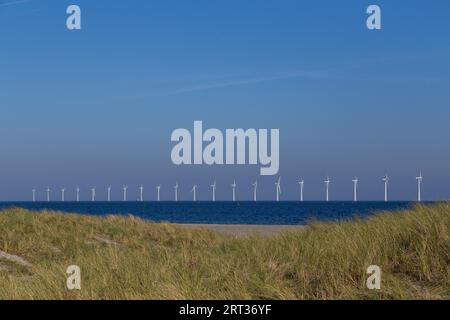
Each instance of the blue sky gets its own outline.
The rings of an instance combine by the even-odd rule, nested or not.
[[[416,191],[415,177],[420,169],[424,175],[424,198],[429,200],[448,199],[450,195],[450,2],[442,0],[428,1],[234,1],[122,1],[0,0],[0,200],[28,200],[35,185],[42,199],[44,187],[67,187],[66,199],[74,198],[73,188],[77,183],[84,189],[97,185],[98,200],[106,196],[105,184],[113,184],[113,197],[120,198],[120,185],[129,184],[130,197],[137,196],[137,185],[145,184],[147,199],[155,198],[154,185],[163,184],[162,197],[171,199],[176,179],[181,183],[180,199],[190,199],[192,183],[199,184],[199,199],[210,198],[209,184],[216,177],[218,181],[218,199],[230,199],[232,178],[237,178],[239,199],[251,199],[251,182],[259,178],[261,197],[273,200],[275,177],[260,177],[258,166],[232,167],[176,167],[170,161],[170,133],[177,128],[192,128],[194,120],[202,120],[207,128],[280,128],[280,174],[283,178],[283,199],[297,199],[299,176],[305,178],[305,199],[316,200],[324,199],[324,178],[331,177],[331,198],[335,200],[352,199],[352,176],[360,177],[360,199],[375,200],[383,198],[382,176],[387,172],[391,178],[391,199],[414,199]],[[382,8],[382,31],[369,31],[366,27],[366,7],[376,3]],[[82,12],[82,31],[66,30],[66,7],[71,4],[80,5]]]

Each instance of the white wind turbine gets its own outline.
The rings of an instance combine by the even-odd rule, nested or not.
[[[359,201],[357,199],[357,194],[358,182],[359,182],[357,177],[356,177],[352,180],[353,184],[353,201],[355,202]]]
[[[65,202],[65,188],[61,188],[61,201],[64,202]]]
[[[326,200],[328,203],[329,199],[329,188],[330,182],[331,182],[329,177],[326,178],[328,179],[324,181],[324,182],[326,186]]]
[[[416,178],[418,185],[417,201],[420,202],[422,201],[421,192],[421,187],[423,179],[421,171],[418,177],[416,177]]]
[[[80,189],[78,185],[76,188],[76,201],[79,202],[80,200]]]
[[[127,193],[128,187],[129,186],[125,185],[123,187],[123,200],[124,202],[127,201]]]
[[[197,185],[194,184],[192,189],[193,195],[193,200],[195,203],[196,199],[196,192],[198,188]]]
[[[234,203],[236,200],[236,187],[237,185],[235,180],[234,179],[232,186],[231,184],[232,188],[232,197]]]
[[[179,185],[177,181],[176,184],[174,187],[175,196],[175,200],[177,203],[178,199],[178,193]]]
[[[280,201],[281,187],[281,177],[279,177],[278,181],[275,183],[276,187],[276,201]]]
[[[50,197],[51,191],[50,187],[47,187],[46,191],[47,195],[47,202],[50,202]]]
[[[36,202],[36,189],[37,188],[33,187],[32,192],[32,201],[35,202]]]
[[[93,202],[95,201],[96,193],[96,187],[93,187],[91,190],[91,201]]]
[[[387,202],[388,200],[388,188],[389,178],[387,174],[382,180],[384,183],[384,201]]]
[[[302,177],[299,182],[298,182],[300,186],[300,201],[303,202],[304,198],[303,199],[304,187],[304,180]]]
[[[110,202],[111,200],[111,191],[112,187],[109,185],[107,188],[107,201]]]
[[[159,203],[160,199],[160,193],[161,187],[159,184],[157,187],[156,185],[157,195],[157,200]]]
[[[253,184],[253,194],[254,198],[253,196],[255,203],[257,200],[257,193],[258,185],[258,181],[256,180]]]
[[[212,191],[212,200],[213,202],[216,201],[216,180],[213,181],[215,182],[211,185]]]
[[[144,188],[142,185],[139,187],[140,193],[140,201],[143,202],[143,194]]]

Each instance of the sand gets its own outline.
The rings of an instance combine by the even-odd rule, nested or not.
[[[201,224],[181,224],[179,225],[187,228],[198,229],[206,229],[217,232],[221,234],[238,237],[244,237],[253,235],[268,236],[278,235],[282,232],[289,231],[296,231],[301,230],[306,227],[302,225],[243,225]]]

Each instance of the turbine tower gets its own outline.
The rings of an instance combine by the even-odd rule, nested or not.
[[[175,200],[177,203],[178,199],[178,193],[179,185],[177,181],[176,184],[174,187],[175,196]]]
[[[108,186],[107,189],[107,201],[110,202],[111,200],[111,191],[112,187],[110,186]]]
[[[353,201],[355,202],[359,201],[357,199],[357,192],[358,182],[359,182],[357,177],[356,177],[352,180],[353,184]]]
[[[198,186],[194,184],[192,189],[193,195],[193,200],[195,203],[196,199],[196,192],[198,187],[196,187]]]
[[[35,202],[36,202],[36,189],[37,188],[33,187],[32,192],[32,201]]]
[[[46,191],[47,195],[47,202],[50,202],[50,197],[51,191],[50,187],[47,187]]]
[[[253,190],[254,200],[256,203],[257,199],[257,193],[258,185],[258,181],[256,180],[253,184]]]
[[[159,184],[157,187],[156,185],[157,193],[157,200],[159,203],[160,199],[160,193],[161,187]]]
[[[232,197],[234,203],[236,200],[236,187],[237,185],[235,180],[234,179],[232,186],[231,184],[232,188]]]
[[[139,187],[140,193],[140,201],[143,202],[143,194],[144,188],[142,185]]]
[[[300,188],[300,201],[303,202],[304,200],[303,196],[304,186],[304,180],[302,177],[299,182]]]
[[[123,200],[124,202],[127,201],[127,191],[128,187],[129,186],[125,185],[123,187]]]
[[[76,201],[79,202],[80,200],[80,189],[78,185],[76,188]]]
[[[421,187],[423,179],[421,171],[418,177],[416,177],[416,178],[418,185],[417,201],[420,202],[422,201],[421,192]]]
[[[215,182],[211,185],[212,191],[212,200],[213,202],[216,201],[216,180],[213,181]]]
[[[280,201],[281,187],[281,177],[279,177],[278,181],[275,183],[276,187],[276,201]]]
[[[328,179],[324,181],[324,182],[326,186],[326,200],[328,203],[329,199],[329,188],[330,182],[331,182],[329,177],[326,178]]]
[[[65,188],[61,188],[61,201],[64,202],[65,202]]]
[[[384,201],[387,202],[388,200],[388,188],[389,178],[387,174],[382,180],[384,183]]]
[[[96,191],[96,187],[93,187],[91,190],[91,201],[93,202],[95,201]]]

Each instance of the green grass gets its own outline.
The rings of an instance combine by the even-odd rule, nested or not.
[[[0,257],[0,299],[450,299],[450,203],[429,206],[418,206],[408,211],[379,214],[368,219],[337,223],[312,223],[309,228],[272,237],[233,238],[206,231],[187,229],[168,224],[155,224],[133,217],[111,217],[100,218],[49,212],[37,213],[19,209],[10,209],[0,213],[0,250],[23,258],[33,265],[27,267]],[[74,264],[81,267],[82,287],[81,291],[69,291],[66,287],[66,267]],[[382,270],[382,289],[377,291],[366,289],[366,270],[369,265],[379,265]],[[110,239],[110,243],[101,239]]]

